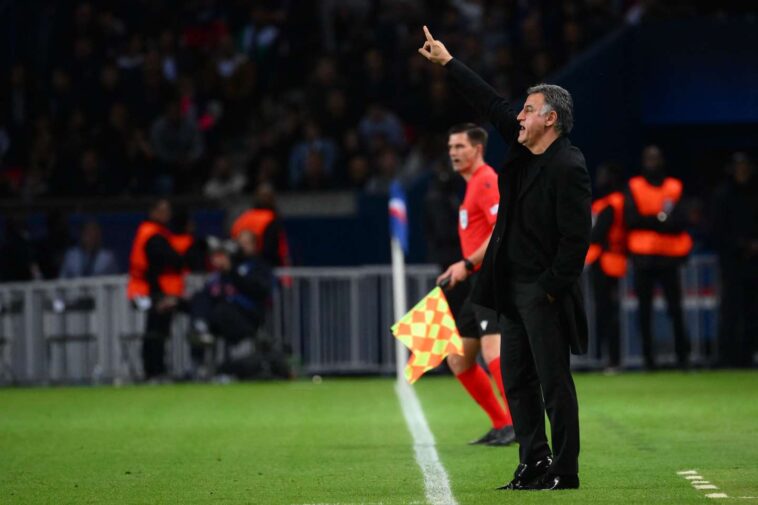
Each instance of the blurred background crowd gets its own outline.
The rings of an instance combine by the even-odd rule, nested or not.
[[[2,4],[4,41],[0,64],[4,71],[0,101],[0,194],[8,211],[2,236],[5,247],[25,249],[37,259],[38,271],[15,267],[6,253],[1,275],[6,280],[58,276],[66,247],[78,241],[60,203],[96,201],[127,202],[147,196],[203,195],[210,206],[266,188],[280,192],[344,190],[383,195],[395,176],[407,181],[431,179],[431,193],[461,191],[450,177],[444,133],[452,124],[477,118],[450,86],[440,68],[428,65],[416,53],[424,22],[459,57],[495,86],[500,93],[517,101],[528,87],[572,63],[578,54],[621,26],[671,18],[753,19],[749,4],[643,0],[484,1],[334,0],[320,2],[239,0],[62,2],[36,1]],[[693,234],[704,245],[710,224],[704,213],[718,184],[728,179],[736,162],[753,169],[749,154],[723,152],[706,175],[688,188]],[[26,233],[27,214],[18,210],[30,205],[48,215],[30,245],[10,242]],[[621,167],[630,175],[639,171],[636,165]],[[436,260],[434,247],[430,247],[426,259]]]
[[[416,53],[421,23],[435,27],[435,34],[505,96],[518,98],[530,84],[542,81],[592,43],[624,23],[636,23],[647,18],[692,15],[709,9],[676,2],[605,0],[569,0],[550,2],[452,0],[447,2],[350,0],[317,2],[240,0],[63,2],[41,1],[3,3],[5,45],[0,113],[0,196],[25,201],[61,197],[202,194],[215,200],[248,191],[265,182],[282,191],[351,188],[382,192],[395,175],[410,177],[444,163],[444,136],[438,135],[471,114],[437,68],[426,65]]]

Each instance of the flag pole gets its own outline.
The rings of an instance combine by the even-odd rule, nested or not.
[[[401,319],[408,310],[405,269],[405,259],[403,250],[399,241],[396,237],[392,237],[391,242],[392,271],[393,287],[394,319],[397,321]],[[395,346],[396,368],[396,377],[398,382],[405,382],[404,373],[404,368],[405,364],[408,360],[408,350],[399,340],[395,340]]]

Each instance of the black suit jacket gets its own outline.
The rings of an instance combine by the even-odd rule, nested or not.
[[[482,264],[481,273],[472,293],[472,302],[504,313],[507,301],[505,297],[505,263],[507,259],[503,245],[507,226],[515,226],[509,233],[518,234],[520,241],[528,245],[522,253],[537,261],[542,270],[536,281],[545,291],[556,298],[555,303],[561,304],[562,319],[570,336],[572,353],[579,354],[587,351],[588,328],[583,296],[579,280],[590,241],[591,227],[591,197],[590,180],[583,155],[565,136],[558,138],[541,157],[538,165],[532,166],[535,156],[516,141],[519,129],[515,113],[508,102],[464,64],[454,59],[445,66],[454,85],[463,96],[479,113],[490,121],[510,146],[508,157],[499,174],[500,202],[496,225]],[[517,219],[509,219],[508,214],[518,207]],[[523,173],[524,181],[517,180]],[[528,172],[521,169],[529,166]]]

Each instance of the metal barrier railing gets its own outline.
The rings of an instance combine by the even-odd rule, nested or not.
[[[680,270],[682,289],[682,306],[685,320],[685,324],[692,347],[691,357],[693,364],[706,364],[714,361],[718,354],[718,318],[720,287],[720,279],[717,257],[713,255],[698,255],[690,257]],[[630,261],[627,276],[620,281],[620,314],[621,366],[634,367],[642,365],[641,346],[637,313],[638,309],[638,301],[633,285],[633,267]],[[673,331],[666,313],[665,301],[659,286],[654,293],[652,322],[656,351],[662,364],[675,364]],[[592,291],[589,285],[589,276],[585,275],[583,279],[590,323],[590,344],[589,353],[575,361],[588,366],[602,366],[605,362],[605,356],[598,357],[597,340],[595,336],[594,319],[594,307]]]
[[[139,339],[127,338],[143,333],[145,315],[130,304],[125,295],[126,275],[95,278],[0,284],[0,306],[14,309],[0,313],[0,361],[0,381],[26,384],[126,381],[133,376],[129,366],[139,359]],[[287,280],[275,287],[265,329],[277,340],[290,346],[296,366],[305,373],[391,373],[394,369],[394,342],[388,331],[393,322],[391,271],[388,265],[344,268],[294,268],[277,270],[277,277]],[[179,313],[174,319],[167,355],[171,374],[175,377],[185,376],[192,366],[186,337],[189,327],[188,315]],[[409,299],[418,299],[433,287],[439,269],[433,266],[409,265],[407,271]],[[202,285],[202,277],[190,276],[187,284],[190,292]]]
[[[63,382],[122,381],[131,378],[130,365],[139,360],[138,340],[124,337],[142,334],[145,314],[132,307],[125,295],[126,276],[23,283],[0,284],[0,377],[0,382],[35,384]],[[281,282],[274,291],[266,325],[269,335],[291,347],[296,367],[304,373],[339,373],[390,374],[395,370],[394,340],[388,332],[393,320],[391,269],[388,265],[338,268],[293,268],[276,270]],[[718,265],[713,256],[699,256],[691,259],[682,272],[685,314],[693,349],[693,362],[706,362],[715,355],[718,300]],[[628,276],[621,284],[622,364],[632,366],[640,363],[636,321],[637,302]],[[167,355],[171,372],[176,377],[184,376],[192,367],[186,336],[189,322],[187,315],[179,314],[175,319]],[[412,304],[432,288],[439,269],[430,265],[410,265],[406,267],[408,299]],[[674,350],[667,321],[663,316],[664,302],[656,295],[654,320],[659,351],[665,361]],[[598,357],[593,324],[588,355],[574,357],[574,365],[580,367],[600,367],[604,359]],[[593,319],[592,295],[585,275],[585,293],[591,323]],[[190,291],[202,285],[202,277],[190,277],[188,284]]]

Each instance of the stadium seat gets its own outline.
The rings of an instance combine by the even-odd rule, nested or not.
[[[95,312],[95,299],[90,296],[81,296],[68,300],[57,298],[45,300],[44,308],[45,312],[55,314],[58,323],[56,333],[46,334],[44,338],[46,343],[47,357],[47,380],[53,382],[51,375],[51,368],[54,356],[54,349],[58,346],[61,366],[60,382],[67,382],[69,378],[69,368],[67,347],[71,343],[80,343],[83,349],[84,367],[87,375],[79,380],[88,381],[92,379],[92,368],[90,364],[90,345],[97,342],[96,335],[86,330],[81,331],[69,330],[69,316],[75,314],[81,315],[84,328],[90,327],[83,318]]]

